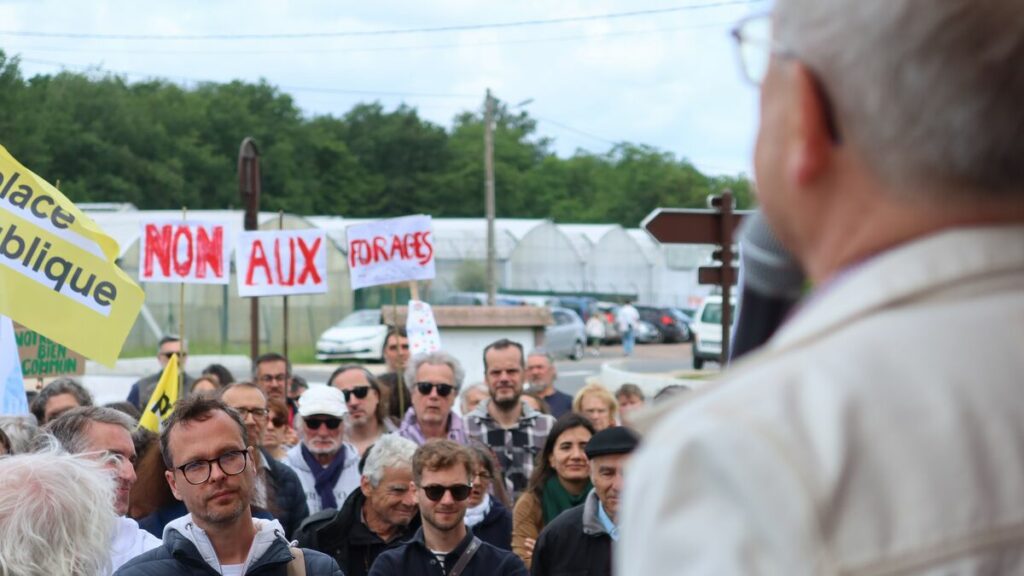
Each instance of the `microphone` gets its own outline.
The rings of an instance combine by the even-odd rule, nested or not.
[[[731,361],[761,346],[771,337],[800,298],[803,292],[805,276],[799,263],[779,242],[763,213],[759,210],[745,218],[739,234],[740,265],[739,284],[741,292],[730,355]]]

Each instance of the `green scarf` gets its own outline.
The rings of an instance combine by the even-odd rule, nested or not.
[[[562,512],[568,509],[582,504],[585,500],[592,487],[588,478],[585,488],[579,495],[575,496],[569,493],[561,483],[555,474],[545,482],[542,492],[542,499],[543,519],[545,526]]]

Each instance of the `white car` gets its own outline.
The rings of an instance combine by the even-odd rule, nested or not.
[[[693,368],[698,370],[703,368],[705,361],[719,362],[722,349],[722,297],[718,295],[711,295],[706,298],[697,311],[690,326],[693,337],[692,355],[693,359]],[[732,301],[732,318],[735,322],[735,301]]]
[[[573,360],[580,360],[584,357],[586,339],[585,326],[581,318],[574,310],[560,307],[550,307],[554,324],[545,327],[544,350],[556,357],[567,357]]]
[[[377,361],[383,361],[383,354],[388,328],[382,321],[380,309],[365,309],[353,312],[321,335],[316,344],[316,352],[315,356],[318,361],[327,361],[341,359],[357,359]]]

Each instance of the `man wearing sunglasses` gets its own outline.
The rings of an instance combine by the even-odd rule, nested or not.
[[[528,573],[522,561],[512,552],[500,549],[475,537],[464,521],[473,479],[473,456],[469,449],[449,440],[432,440],[417,448],[412,460],[413,476],[422,522],[422,526],[408,542],[381,554],[371,568],[370,576],[435,576],[439,574],[466,576],[487,575],[509,575],[524,576]]]
[[[406,370],[406,379],[412,396],[412,406],[408,409],[399,429],[399,434],[421,445],[428,440],[439,438],[447,439],[465,445],[467,440],[462,418],[452,410],[465,374],[458,360],[446,352],[438,351],[414,357]]]
[[[298,403],[297,429],[300,436],[300,443],[289,450],[285,461],[297,474],[302,484],[310,515],[322,510],[339,508],[349,494],[359,486],[358,454],[352,445],[344,441],[344,416],[348,413],[343,392],[332,386],[314,385],[301,396]]]
[[[290,538],[309,514],[305,496],[298,476],[289,466],[276,460],[263,449],[263,441],[270,417],[266,396],[258,386],[250,382],[235,382],[220,390],[220,399],[240,415],[246,427],[248,445],[255,448],[254,459],[258,467],[254,504],[267,510],[280,521],[284,528],[286,536]]]
[[[166,335],[158,341],[157,358],[161,370],[142,378],[133,384],[126,400],[141,410],[145,408],[144,403],[148,402],[159,381],[165,367],[173,355],[178,355],[179,368],[183,373],[188,357],[186,342],[176,335]],[[190,390],[194,378],[184,372],[184,388],[179,390],[178,398],[184,398],[183,390]]]
[[[1024,355],[1024,4],[1018,0],[775,0],[772,14],[745,19],[734,31],[747,78],[760,87],[760,122],[754,157],[759,203],[775,234],[808,275],[812,289],[768,341],[698,393],[664,406],[628,469],[621,545],[617,550],[617,574],[1024,574],[1024,402],[1021,395]]]
[[[345,398],[347,409],[345,432],[345,439],[355,447],[361,457],[365,450],[384,434],[397,430],[385,414],[385,407],[380,394],[381,389],[376,377],[362,366],[355,364],[348,364],[337,367],[328,380],[328,384],[342,391]]]
[[[328,556],[312,550],[290,548],[278,520],[253,519],[250,509],[257,477],[252,461],[253,447],[247,447],[245,426],[236,412],[219,400],[199,396],[181,399],[164,425],[160,438],[160,447],[167,470],[165,476],[174,496],[185,503],[190,514],[172,522],[165,528],[163,545],[136,557],[116,572],[117,576],[147,576],[217,574],[235,574],[244,575],[293,573],[297,568],[304,568],[306,574],[342,575],[335,561]]]

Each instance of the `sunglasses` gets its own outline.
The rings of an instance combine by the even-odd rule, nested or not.
[[[370,386],[358,386],[360,387],[355,387],[349,390],[342,390],[344,398],[347,403],[353,395],[358,399],[365,399],[367,396],[370,389]]]
[[[421,487],[428,499],[435,502],[440,501],[444,496],[445,492],[450,492],[452,496],[453,500],[461,502],[465,500],[469,497],[472,487],[470,484],[457,484],[452,486],[436,485],[430,485]]]
[[[418,382],[416,386],[421,395],[429,396],[432,389],[436,389],[438,396],[443,397],[447,397],[454,391],[454,387],[449,384],[437,384],[429,382]]]
[[[336,430],[342,424],[342,419],[330,417],[328,418],[303,418],[304,422],[307,429],[312,430],[318,430],[321,426],[326,425],[329,430]]]

